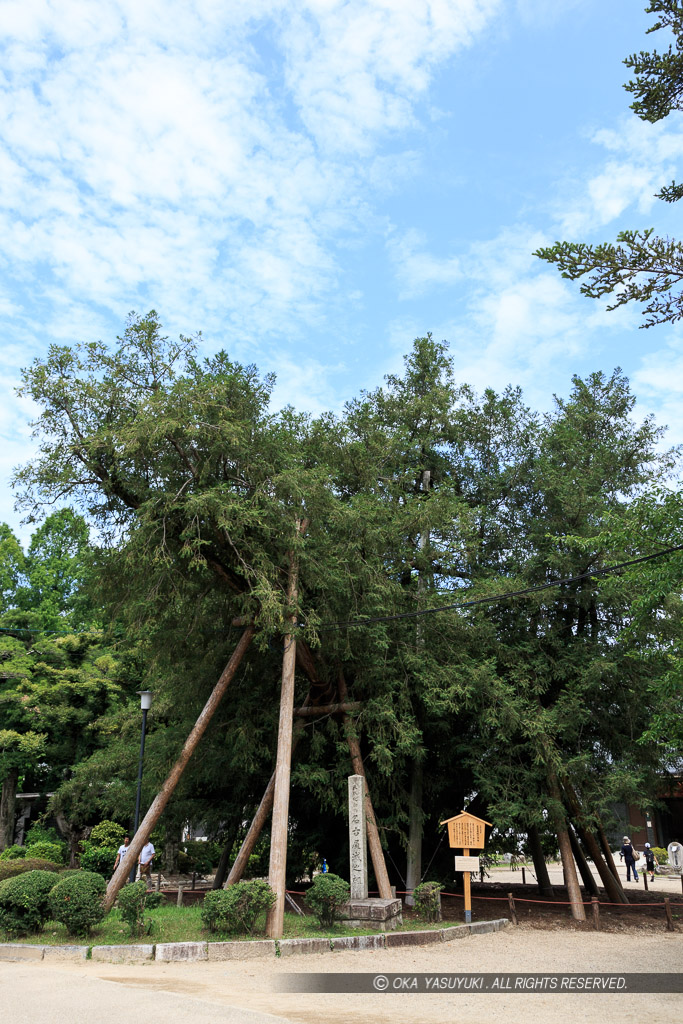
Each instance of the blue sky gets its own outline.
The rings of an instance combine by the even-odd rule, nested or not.
[[[683,338],[677,326],[641,331],[636,308],[609,313],[531,255],[538,246],[558,239],[610,240],[621,227],[647,227],[680,236],[677,210],[652,198],[676,174],[683,156],[681,116],[648,126],[630,114],[623,56],[667,40],[647,36],[646,0],[202,0],[6,0],[0,3],[3,51],[0,66],[0,314],[3,332],[0,477],[31,454],[30,406],[13,395],[21,367],[53,343],[115,338],[130,310],[158,309],[168,334],[203,332],[206,352],[225,347],[232,356],[278,374],[277,401],[313,411],[340,408],[344,401],[398,369],[414,337],[429,332],[450,343],[459,377],[479,388],[521,384],[531,405],[549,409],[553,393],[567,394],[572,374],[622,366],[633,382],[640,416],[653,411],[673,442],[683,442]],[[8,485],[4,487],[0,518],[18,525]]]

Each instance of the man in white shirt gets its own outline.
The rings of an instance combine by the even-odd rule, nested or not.
[[[147,883],[148,889],[151,885],[151,875],[152,863],[155,853],[155,848],[149,839],[146,844],[142,849],[139,857],[140,873],[140,878],[145,878]]]
[[[128,849],[130,842],[130,838],[127,834],[123,839],[123,843],[118,849],[117,854],[113,870],[115,872],[120,862],[125,859]]]

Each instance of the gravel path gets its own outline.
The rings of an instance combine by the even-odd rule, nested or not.
[[[282,1024],[439,1024],[449,1021],[562,1024],[572,1019],[604,1024],[607,1018],[628,1024],[654,1016],[678,1019],[681,994],[478,994],[456,993],[412,994],[296,994],[277,991],[280,976],[292,972],[541,972],[545,971],[614,972],[683,972],[683,933],[630,935],[561,931],[538,931],[522,926],[440,945],[359,953],[350,952],[242,962],[170,964],[152,962],[138,966],[100,964],[90,961],[82,964],[0,963],[0,1004],[13,1024],[120,1024],[121,1020],[151,1024]]]

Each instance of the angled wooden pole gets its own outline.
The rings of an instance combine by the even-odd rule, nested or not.
[[[548,776],[549,794],[555,805],[551,814],[556,830],[559,848],[564,871],[567,890],[573,918],[578,921],[585,921],[586,917],[574,859],[564,813],[564,809],[557,774],[552,764],[549,760],[546,764]]]
[[[349,749],[352,764],[355,774],[365,777],[365,803],[367,839],[380,898],[385,899],[392,899],[391,888],[369,788],[366,777],[359,742],[348,716],[343,714],[343,723]],[[343,673],[339,671],[338,690],[340,701],[345,704],[347,698],[347,688]]]
[[[254,634],[254,626],[250,625],[244,631],[236,647],[189,735],[175,764],[140,825],[128,848],[127,856],[122,860],[109,883],[103,903],[106,912],[112,907],[120,890],[125,883],[130,871],[130,864],[135,863],[142,849],[168,802],[191,756],[196,748],[250,644]]]
[[[289,557],[289,568],[287,594],[287,604],[290,611],[288,618],[290,629],[284,637],[280,710],[276,767],[275,772],[269,874],[269,883],[276,895],[276,900],[266,917],[266,932],[269,938],[281,938],[283,933],[285,901],[287,846],[291,770],[296,654],[296,633],[298,589],[298,565],[295,551],[291,551]],[[306,528],[306,523],[296,522],[297,533],[301,534]]]

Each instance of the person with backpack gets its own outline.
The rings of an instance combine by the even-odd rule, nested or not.
[[[620,853],[620,857],[625,861],[627,876],[626,881],[629,883],[631,871],[633,871],[634,881],[638,883],[638,877],[636,865],[636,860],[639,855],[634,849],[629,836],[623,836],[623,844]]]
[[[650,881],[654,883],[655,868],[658,864],[658,861],[651,847],[651,843],[646,843],[644,851],[645,863],[644,871],[650,873]]]

